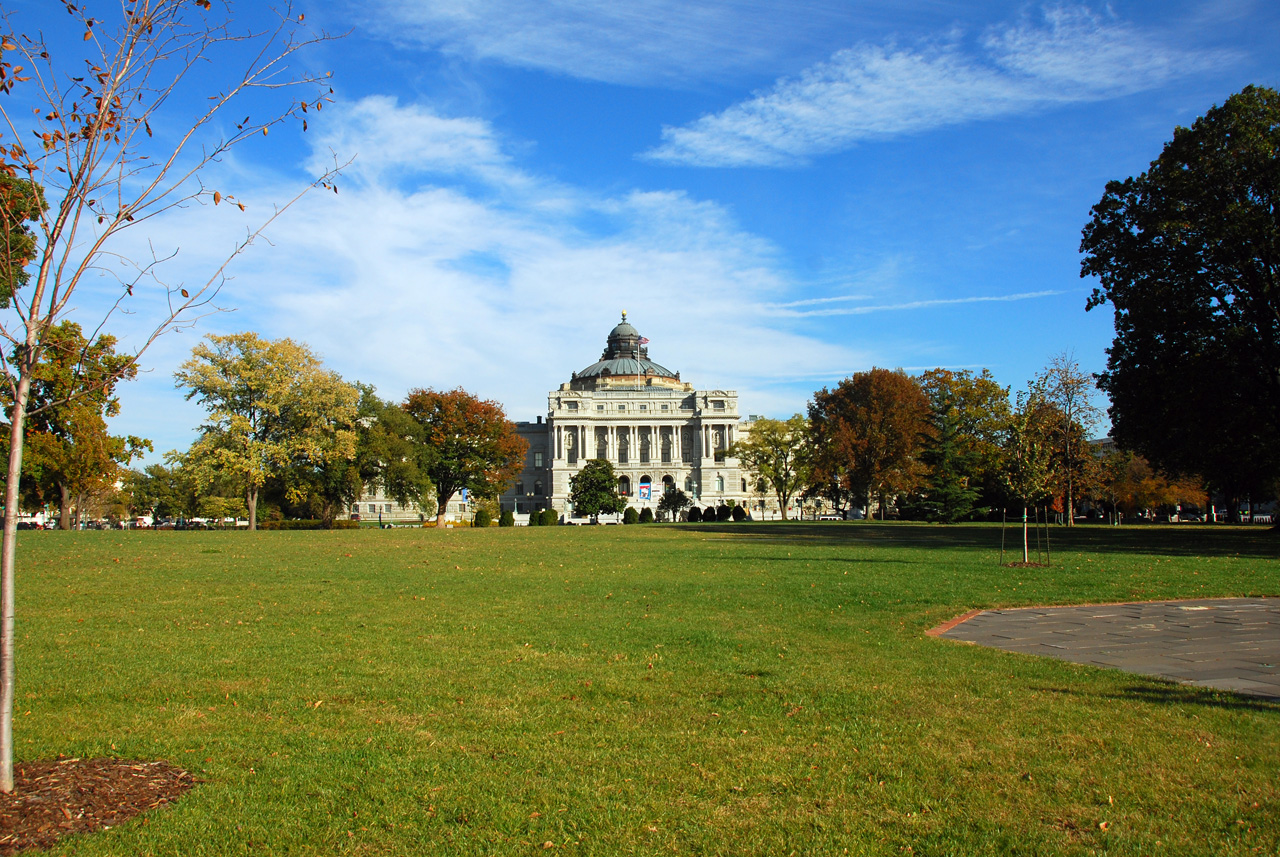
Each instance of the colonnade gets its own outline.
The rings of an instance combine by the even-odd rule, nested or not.
[[[600,457],[600,444],[603,437],[604,459],[621,464],[620,453],[625,440],[628,464],[641,463],[641,451],[646,429],[649,446],[647,463],[672,463],[684,461],[685,441],[682,430],[688,426],[677,424],[638,424],[597,426],[590,423],[554,424],[554,459],[558,462],[568,462],[571,451],[575,451],[577,462]],[[697,446],[689,451],[694,453],[694,458],[712,459],[717,450],[727,450],[734,443],[734,424],[708,423],[695,430],[699,434]],[[663,448],[665,442],[670,442],[668,456],[664,459]],[[720,444],[716,439],[717,432],[720,436]]]

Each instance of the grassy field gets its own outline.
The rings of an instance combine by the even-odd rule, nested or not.
[[[1260,530],[1192,526],[1054,531],[1053,569],[999,568],[999,527],[824,524],[241,533],[22,533],[19,546],[16,744],[19,761],[68,756],[167,759],[195,771],[203,783],[173,806],[103,833],[65,840],[55,853],[100,854],[585,854],[1275,854],[1280,852],[1280,705],[926,637],[926,629],[975,607],[1280,593],[1280,538]]]

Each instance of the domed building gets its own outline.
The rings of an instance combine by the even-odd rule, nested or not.
[[[748,491],[747,474],[727,452],[742,431],[736,392],[724,390],[697,390],[674,372],[650,359],[646,340],[628,321],[624,310],[621,322],[610,331],[602,356],[548,394],[547,418],[517,423],[517,431],[530,444],[523,473],[501,498],[501,506],[520,515],[550,507],[567,519],[574,516],[569,500],[570,480],[589,459],[610,460],[618,477],[619,490],[633,507],[657,509],[658,501],[667,490],[681,490],[702,507],[730,502],[751,506],[752,494]]]

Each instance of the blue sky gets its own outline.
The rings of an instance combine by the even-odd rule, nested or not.
[[[172,372],[203,333],[248,330],[306,341],[347,379],[366,381],[394,400],[413,387],[463,387],[504,404],[513,420],[543,413],[546,392],[596,359],[622,308],[650,343],[651,356],[700,387],[737,389],[742,411],[784,417],[803,408],[815,390],[870,367],[991,369],[1000,383],[1020,388],[1056,354],[1070,350],[1086,371],[1101,370],[1112,328],[1109,310],[1083,311],[1091,284],[1079,278],[1079,232],[1107,182],[1141,172],[1179,126],[1250,83],[1280,87],[1280,6],[1261,0],[1172,0],[1081,5],[925,0],[888,2],[631,0],[627,4],[566,0],[329,0],[298,3],[310,24],[347,35],[312,52],[307,61],[332,72],[336,99],[301,133],[280,133],[241,149],[210,177],[255,213],[289,197],[330,158],[352,159],[335,194],[313,193],[270,229],[269,240],[236,262],[219,302],[227,310],[159,342],[143,361],[148,372],[125,390],[118,430],[151,437],[159,452],[188,445],[202,412],[172,387]],[[245,226],[223,207],[191,210],[148,226],[147,239],[180,252],[168,267],[170,281],[195,280]],[[51,38],[79,39],[44,0],[18,0],[13,24],[38,19]],[[146,302],[117,328],[128,343]],[[261,7],[241,0],[237,8],[252,19]]]

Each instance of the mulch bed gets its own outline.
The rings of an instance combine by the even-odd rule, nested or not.
[[[8,794],[0,793],[0,855],[16,854],[26,850],[49,848],[62,836],[105,829],[121,824],[139,814],[172,802],[194,786],[196,781],[191,774],[164,761],[144,762],[123,760],[66,758],[54,761],[19,763],[14,768],[15,790]]]

